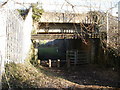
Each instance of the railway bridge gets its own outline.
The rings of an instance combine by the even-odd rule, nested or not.
[[[92,22],[92,20],[88,15],[88,14],[71,13],[66,13],[50,12],[44,12],[41,17],[40,20],[37,31],[37,34],[32,35],[32,39],[38,39],[42,40],[47,39],[75,39],[75,38],[77,39],[83,37],[95,38],[99,38],[99,30],[96,29],[96,25]]]
[[[96,53],[98,49],[97,48],[99,40],[99,31],[96,27],[96,25],[89,16],[88,14],[73,13],[67,12],[68,13],[51,12],[44,12],[41,17],[37,29],[37,33],[33,35],[32,36],[31,38],[33,41],[38,40],[52,40],[59,39],[68,40],[66,44],[67,49],[65,50],[66,52],[66,58],[67,62],[69,62],[75,64],[75,65],[79,63],[82,64],[93,62],[94,62],[95,57],[95,53]],[[76,46],[73,45],[76,44]]]

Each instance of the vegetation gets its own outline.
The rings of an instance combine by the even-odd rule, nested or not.
[[[63,76],[65,72],[67,72],[68,76],[64,77],[59,77],[59,74],[57,74],[54,72],[52,72],[52,69],[48,69],[41,66],[35,67],[29,63],[21,64],[10,63],[5,66],[5,73],[3,77],[3,89],[9,89],[13,90],[16,89],[33,88],[39,88],[50,89],[48,88],[60,89],[60,90],[64,88],[65,90],[69,89],[70,90],[88,90],[96,90],[100,89],[101,90],[103,89],[118,90],[108,86],[101,86],[94,84],[96,85],[84,85],[81,82],[90,83],[88,80],[89,80],[95,82],[97,82],[96,79],[94,79],[96,81],[94,81],[90,78],[98,78],[99,82],[103,83],[102,82],[103,78],[104,75],[106,77],[105,81],[108,80],[108,76],[110,76],[114,77],[115,78],[118,76],[114,76],[111,75],[117,75],[114,73],[112,73],[108,71],[105,71],[101,69],[101,71],[97,70],[96,72],[97,68],[91,68],[96,70],[91,71],[90,67],[84,69],[83,67],[78,69],[75,69],[75,74],[70,74],[71,73],[73,73],[74,69],[71,68],[70,70],[64,72],[65,68],[61,70],[55,71],[57,72],[61,72],[61,75]],[[77,70],[79,71],[78,77],[81,77],[82,77],[82,80],[80,78],[77,79],[78,78],[74,78],[77,73],[78,73]],[[76,81],[73,79],[76,79],[81,83],[78,83],[80,84],[72,83]],[[68,77],[69,74],[73,77]],[[84,77],[86,77],[91,77],[88,79]],[[107,74],[106,76],[106,73],[110,73],[112,74]],[[81,81],[78,80],[79,79],[81,80]],[[95,77],[96,76],[97,76],[99,77]],[[63,79],[64,78],[66,79]],[[71,81],[68,81],[69,80]]]
[[[33,19],[34,22],[39,22],[39,20],[41,16],[44,11],[44,10],[40,8],[42,7],[37,4],[32,4],[33,17],[32,15]]]
[[[108,48],[107,51],[107,55],[105,56],[108,56],[107,64],[110,66],[114,67],[118,69],[120,68],[120,55],[118,54],[118,50],[116,50],[112,48]]]
[[[24,19],[25,19],[29,11],[29,9],[18,9],[18,11],[22,17]]]
[[[93,20],[91,21],[99,25],[102,24],[103,24],[103,20],[105,19],[105,13],[104,12],[96,11],[92,11],[88,12],[89,17]]]
[[[70,82],[57,76],[54,74],[52,74],[44,69],[45,68],[40,67],[39,69],[35,68],[34,66],[29,63],[24,64],[20,64],[10,63],[11,64],[7,64],[5,68],[5,74],[3,78],[3,89],[7,89],[10,88],[8,89],[23,88],[64,88],[75,87],[75,83]]]
[[[100,38],[101,45],[105,52],[105,54],[107,58],[107,64],[111,65],[112,66],[119,66],[120,62],[119,64],[120,60],[119,62],[120,54],[119,48],[120,46],[118,44],[118,38],[119,36],[117,30],[118,32],[118,21],[116,17],[111,15],[112,14],[108,13],[108,18],[105,12],[95,11],[92,11],[88,12],[89,19],[90,17],[92,22],[92,23],[96,24],[96,29],[99,30],[101,35]],[[108,23],[109,30],[107,32],[107,23]],[[109,21],[107,22],[107,17]],[[110,42],[107,42],[108,41]]]
[[[33,14],[32,17],[34,22],[39,22],[39,20],[41,16],[44,11],[45,10],[41,9],[41,7],[37,4],[33,4],[31,5]],[[29,11],[29,9],[18,9],[18,11],[23,18],[24,19],[25,19]]]
[[[35,57],[35,49],[32,43],[31,46],[27,59],[26,57],[26,62],[29,62],[34,65],[36,64]]]

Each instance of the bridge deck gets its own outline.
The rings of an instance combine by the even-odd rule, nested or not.
[[[40,22],[39,24],[39,28],[42,29],[48,28],[51,29],[63,29],[61,28],[66,29],[76,29],[74,28],[80,29],[82,25],[83,26],[86,27],[95,26],[95,24],[89,23],[71,23],[73,22],[69,23],[61,23],[49,22],[50,23],[46,22]]]
[[[43,33],[39,33],[31,36],[31,39],[34,40],[38,39],[39,40],[46,40],[59,39],[72,39],[85,38],[99,38],[99,34],[88,34],[90,35],[82,34],[68,33],[54,33],[56,32],[52,33],[54,32],[49,33],[45,33],[41,32]]]
[[[95,24],[91,23],[91,19],[87,16],[87,14],[71,13],[66,13],[50,12],[44,12],[41,17],[40,20],[38,28],[39,28],[39,29],[36,35],[32,35],[31,39],[47,40],[48,39],[73,39],[84,38],[82,37],[87,38],[85,37],[94,38],[99,38],[98,32],[96,35],[95,32],[96,32],[95,28]]]

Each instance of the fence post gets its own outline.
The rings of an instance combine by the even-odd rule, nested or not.
[[[75,55],[74,60],[74,66],[76,66],[77,62],[77,51],[75,51],[74,54]]]
[[[49,66],[51,69],[51,59],[49,59]]]
[[[57,66],[59,69],[60,65],[60,59],[58,59],[57,62]]]
[[[35,56],[35,62],[37,63],[38,56],[38,52],[39,40],[35,40],[34,42],[34,46],[35,50],[34,48],[35,54],[34,52]]]
[[[39,66],[41,62],[39,61],[41,60],[38,60],[38,64]]]
[[[70,66],[70,59],[67,59],[67,68],[71,67]]]
[[[67,68],[71,67],[70,66],[70,58],[68,58],[68,56],[69,52],[67,50],[66,52],[66,56]]]
[[[39,49],[35,48],[35,60],[37,63],[38,55],[38,50]]]

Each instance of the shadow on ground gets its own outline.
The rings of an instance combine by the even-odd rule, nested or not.
[[[120,79],[118,71],[114,70],[114,68],[105,68],[94,65],[80,65],[82,66],[78,66],[69,68],[69,69],[65,67],[57,68],[54,67],[50,69],[50,68],[45,67],[45,69],[58,75],[58,76],[70,81],[76,83],[80,85],[84,85],[88,86],[86,85],[93,86],[103,86],[107,87],[120,88]]]

